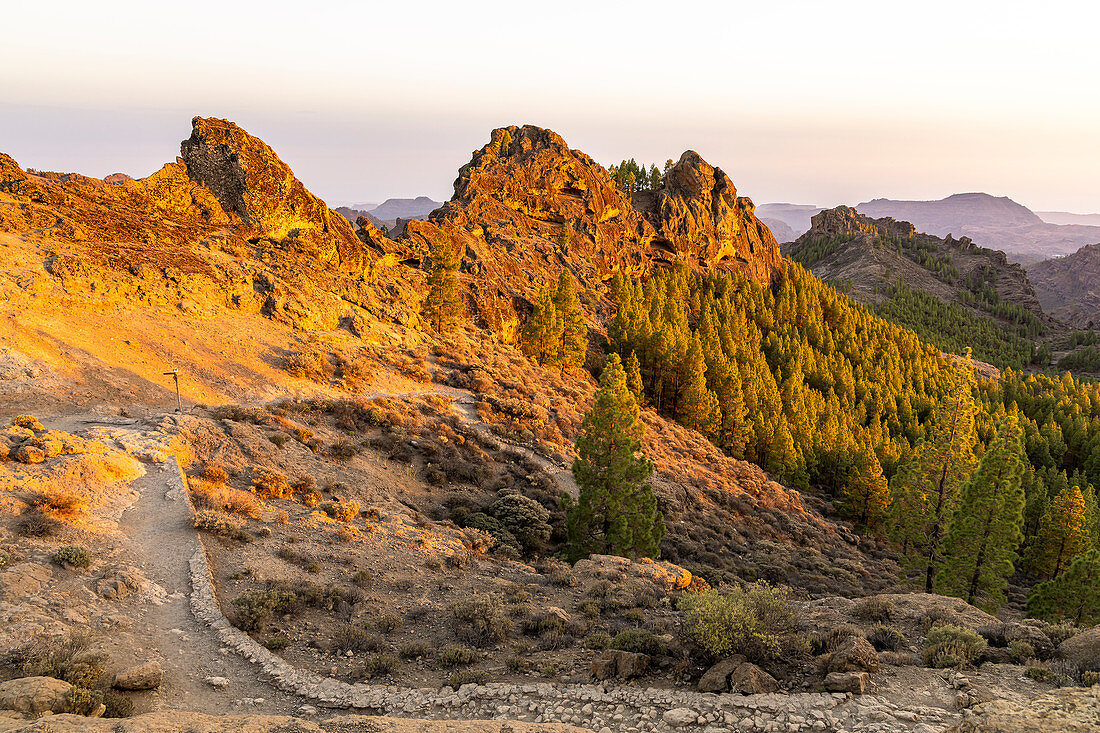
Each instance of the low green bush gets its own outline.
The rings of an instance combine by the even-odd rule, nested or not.
[[[719,659],[736,653],[755,663],[770,661],[786,655],[795,655],[806,647],[805,639],[797,632],[796,618],[788,603],[785,590],[760,582],[743,588],[736,588],[724,594],[714,589],[685,597],[679,605],[685,613],[685,625],[688,632],[710,658]]]
[[[958,667],[967,666],[975,662],[987,646],[987,641],[972,629],[949,624],[945,624],[932,627],[927,633],[924,651],[924,662],[926,666],[937,668]]]

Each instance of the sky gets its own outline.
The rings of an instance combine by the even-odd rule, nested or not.
[[[1079,2],[862,2],[817,0],[565,2],[333,2],[164,2],[20,0],[4,7],[5,41],[0,46],[0,148],[26,167],[101,176],[118,171],[142,177],[175,157],[195,115],[229,118],[269,143],[307,185],[331,204],[420,195],[449,199],[457,170],[499,125],[530,124],[551,128],[604,165],[629,157],[660,164],[691,148],[728,173],[741,193],[760,203],[852,204],[875,197],[935,199],[957,192],[979,191],[1008,196],[1036,210],[1100,211],[1100,57],[1094,47],[1100,4]]]

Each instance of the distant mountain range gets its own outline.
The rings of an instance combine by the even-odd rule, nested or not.
[[[1005,252],[1011,260],[1026,264],[1072,253],[1087,244],[1100,243],[1100,215],[1059,212],[1045,212],[1042,216],[1007,197],[997,197],[984,193],[961,193],[934,201],[911,201],[880,198],[858,204],[854,208],[859,212],[875,218],[888,217],[912,223],[917,230],[941,237],[950,235],[970,237],[977,245]],[[793,230],[796,237],[810,230],[810,218],[824,209],[815,206],[782,203],[759,205],[756,213],[765,221],[776,220]],[[789,234],[780,226],[784,236],[776,235],[780,241],[789,241]]]
[[[385,225],[391,229],[395,226],[398,219],[412,219],[423,220],[433,211],[443,205],[425,196],[420,196],[415,198],[391,198],[378,205],[364,204],[337,207],[336,211],[353,223],[357,220],[359,216],[364,216],[378,227]]]

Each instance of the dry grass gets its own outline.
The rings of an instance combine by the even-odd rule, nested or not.
[[[197,509],[210,509],[223,511],[229,514],[253,518],[259,518],[261,510],[261,505],[255,494],[231,487],[193,479],[190,483],[191,498]]]

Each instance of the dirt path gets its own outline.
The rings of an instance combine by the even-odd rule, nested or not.
[[[176,460],[172,458],[162,463],[148,465],[146,474],[132,484],[140,497],[123,514],[119,527],[130,540],[130,560],[159,588],[140,617],[136,619],[130,637],[143,646],[130,650],[119,650],[120,659],[126,651],[135,659],[159,659],[165,671],[165,682],[158,691],[141,694],[136,701],[139,709],[169,708],[215,713],[261,711],[287,713],[296,711],[304,702],[259,680],[255,668],[236,654],[223,652],[222,645],[212,631],[193,617],[189,604],[191,581],[188,561],[200,547],[198,535],[190,525],[190,515],[184,492],[183,480]],[[209,677],[226,677],[230,682],[224,689],[216,689],[204,680]]]

